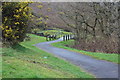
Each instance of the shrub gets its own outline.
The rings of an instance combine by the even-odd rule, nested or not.
[[[13,45],[18,43],[22,41],[23,41],[26,36],[28,24],[29,12],[27,12],[31,9],[28,7],[28,3],[26,2],[5,2],[1,4],[3,5],[2,9],[3,7],[2,14],[2,27],[1,25],[2,31],[2,39],[4,43],[4,44],[9,45]]]

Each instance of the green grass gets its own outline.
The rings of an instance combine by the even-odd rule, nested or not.
[[[54,43],[52,43],[53,46],[66,49],[72,51],[76,52],[90,56],[92,56],[92,57],[97,59],[109,61],[115,63],[120,63],[118,60],[118,54],[110,54],[104,53],[94,52],[90,52],[76,49],[64,46],[67,45],[73,45],[74,41],[75,40],[68,40],[70,41],[65,41]]]
[[[17,45],[12,48],[4,48],[2,49],[3,59],[2,64],[3,62],[2,70],[2,74],[3,78],[93,78],[93,76],[92,75],[87,73],[83,70],[76,66],[69,63],[70,62],[65,61],[53,56],[52,54],[45,52],[41,50],[34,46],[33,45],[40,42],[44,42],[45,40],[45,38],[43,37],[41,37],[31,34],[28,35],[32,38],[30,39],[32,40],[23,42],[18,45]],[[45,58],[46,57],[48,58]]]

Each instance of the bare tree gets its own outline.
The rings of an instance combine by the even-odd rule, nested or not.
[[[86,44],[86,41],[91,40],[94,50],[95,51],[100,47],[96,48],[98,42],[99,43],[102,44],[97,46],[102,46],[109,52],[110,48],[111,50],[110,46],[112,46],[112,48],[116,48],[116,52],[117,52],[118,44],[117,46],[118,40],[117,41],[118,37],[119,28],[118,23],[118,3],[114,2],[110,3],[110,2],[92,3],[83,3],[79,2],[81,3],[67,3],[66,6],[70,8],[67,8],[61,9],[61,13],[62,12],[64,13],[59,16],[68,26],[74,30],[76,36],[76,40],[77,44],[82,42],[82,43]],[[81,47],[85,47],[89,45],[84,45]],[[112,42],[114,46],[110,45],[111,43]],[[103,41],[99,41],[102,40],[103,38]]]

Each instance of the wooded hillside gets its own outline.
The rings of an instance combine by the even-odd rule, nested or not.
[[[98,3],[88,3],[82,2],[74,3],[70,2],[66,3],[56,3],[52,2],[54,3],[33,3],[30,5],[34,13],[33,13],[36,18],[34,20],[35,22],[33,23],[39,25],[40,25],[39,19],[37,18],[41,18],[41,16],[48,17],[46,20],[44,17],[44,23],[41,27],[49,28],[52,27],[57,27],[65,29],[74,33],[75,33],[76,38],[75,39],[75,44],[73,47],[84,50],[89,51],[99,52],[116,53],[120,53],[118,52],[119,34],[119,27],[118,22],[119,16],[118,12],[119,10],[119,6],[118,8],[119,3],[112,3],[108,2]],[[39,24],[37,23],[37,19],[39,23]]]

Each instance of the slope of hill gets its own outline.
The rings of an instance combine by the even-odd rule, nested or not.
[[[52,27],[54,27],[66,29],[71,31],[72,30],[68,28],[66,24],[67,23],[63,23],[65,22],[59,17],[59,14],[61,10],[59,9],[59,5],[61,8],[61,5],[64,9],[65,5],[65,2],[64,4],[62,3],[54,3],[56,2],[50,3],[45,2],[41,3],[36,2],[34,3],[33,3],[29,5],[32,9],[32,11],[34,14],[35,16],[36,14],[36,19],[42,16],[48,16],[49,17],[47,21],[46,19],[47,25],[47,26]]]
[[[2,77],[5,78],[94,78],[91,75],[85,72],[84,72],[78,67],[58,58],[51,54],[46,52],[39,49],[34,46],[33,45],[38,43],[46,41],[44,37],[37,36],[32,34],[29,34],[29,35],[31,39],[30,41],[25,41],[21,43],[18,45],[14,46],[14,48],[3,48],[1,54],[2,52],[2,64]]]

